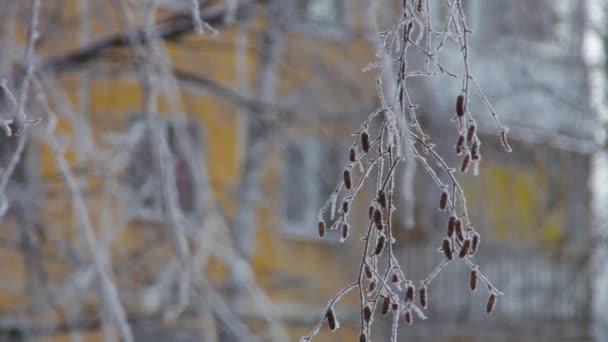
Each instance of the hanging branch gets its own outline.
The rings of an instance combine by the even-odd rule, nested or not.
[[[309,334],[301,338],[301,342],[310,342],[326,320],[332,332],[338,328],[335,306],[344,294],[357,288],[360,301],[360,342],[368,341],[371,337],[375,307],[380,304],[383,314],[393,311],[391,341],[397,342],[397,328],[400,321],[408,325],[413,323],[414,315],[425,320],[424,310],[429,300],[427,288],[447,265],[458,260],[466,264],[472,271],[468,281],[472,291],[477,290],[477,281],[481,280],[488,288],[487,313],[491,313],[501,293],[482,272],[472,259],[479,247],[480,236],[471,225],[465,193],[456,176],[457,170],[465,174],[472,166],[475,176],[481,156],[476,120],[469,110],[469,83],[478,92],[496,124],[501,141],[506,151],[512,151],[506,140],[507,129],[500,124],[496,113],[470,73],[469,60],[469,36],[472,32],[467,26],[462,0],[448,0],[445,4],[448,10],[442,32],[433,30],[428,2],[404,0],[398,20],[386,31],[380,33],[380,44],[377,61],[370,63],[363,71],[378,69],[377,88],[381,106],[368,117],[354,134],[355,140],[348,152],[350,162],[346,165],[343,179],[319,211],[319,234],[321,238],[325,235],[325,227],[337,228],[340,224],[350,227],[347,210],[342,210],[341,215],[337,215],[335,202],[351,203],[357,195],[364,196],[360,191],[376,171],[376,184],[375,197],[370,200],[369,217],[358,274],[355,282],[340,290],[325,309],[325,314]],[[445,258],[421,281],[417,292],[414,280],[408,278],[394,253],[392,245],[395,241],[390,218],[397,208],[394,204],[395,171],[406,158],[414,158],[431,177],[439,190],[438,209],[450,212],[445,238],[440,242],[438,251]],[[418,107],[407,88],[407,82],[410,77],[438,77],[443,76],[462,78],[460,94],[455,97],[454,117],[459,135],[454,153],[462,158],[459,167],[451,167],[435,149],[431,136],[425,133],[418,120]],[[460,47],[463,72],[459,75],[448,70],[439,62],[438,54],[448,39],[453,39]],[[422,54],[425,58],[422,70],[413,70],[408,64],[411,52]],[[360,179],[355,179],[351,169],[358,164],[363,166]],[[374,121],[379,123],[377,132],[370,129]],[[412,151],[411,157],[401,151]],[[418,43],[425,37],[424,47]],[[400,124],[409,121],[409,126]],[[329,224],[324,220],[329,215]],[[434,163],[426,161],[430,157]]]

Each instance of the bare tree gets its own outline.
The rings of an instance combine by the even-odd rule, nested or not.
[[[0,183],[1,219],[15,231],[2,244],[21,253],[27,274],[26,284],[19,284],[29,301],[10,313],[10,319],[0,319],[0,329],[5,335],[20,334],[30,338],[68,332],[74,341],[83,339],[82,333],[101,328],[105,340],[169,340],[175,335],[149,323],[188,317],[200,323],[185,329],[188,340],[223,341],[254,341],[263,339],[246,326],[249,317],[264,321],[270,341],[290,340],[277,309],[255,278],[251,267],[264,169],[274,140],[285,121],[297,119],[295,113],[302,104],[322,113],[325,108],[312,97],[286,101],[279,95],[280,63],[285,52],[288,27],[294,8],[290,1],[138,1],[114,0],[109,2],[77,1],[76,21],[58,15],[72,1],[0,1],[3,32],[0,54],[1,102],[0,123],[6,135],[2,142],[12,147],[3,167]],[[333,331],[339,327],[334,306],[348,291],[359,291],[361,341],[370,340],[375,307],[380,306],[383,314],[393,313],[392,341],[396,341],[400,316],[410,325],[415,316],[423,319],[428,300],[427,287],[449,263],[458,259],[470,268],[469,287],[475,291],[478,280],[488,287],[487,313],[491,312],[501,293],[472,260],[481,239],[470,221],[465,194],[456,174],[476,171],[482,156],[476,121],[468,107],[474,99],[483,103],[496,126],[498,138],[508,152],[507,132],[469,68],[469,30],[463,8],[463,0],[447,0],[445,22],[432,23],[428,0],[404,1],[395,23],[378,34],[377,1],[368,2],[366,26],[374,35],[368,41],[379,57],[364,69],[379,72],[376,82],[378,107],[358,126],[340,182],[319,212],[317,230],[322,238],[331,230],[338,230],[344,242],[352,231],[351,209],[356,197],[369,196],[363,188],[370,183],[373,189],[357,277],[330,300],[323,317],[302,341],[311,341],[326,320]],[[411,181],[415,162],[437,184],[439,208],[450,213],[446,234],[439,247],[446,258],[416,286],[395,258],[392,216],[396,210],[397,169],[404,168],[404,179]],[[189,120],[182,96],[188,86],[237,108],[246,122],[234,217],[213,196],[208,164],[200,145],[205,133]],[[190,70],[175,62],[171,50],[176,44],[190,50],[192,34],[198,34],[203,48],[222,44],[206,39],[232,26],[259,38],[254,50],[257,72],[250,87],[245,79],[240,90]],[[408,86],[414,77],[459,78],[462,82],[452,118],[459,135],[454,148],[462,163],[456,169],[443,159],[418,120],[418,108]],[[99,120],[90,115],[91,105],[90,91],[97,80],[119,75],[135,78],[141,102],[131,121],[110,116]],[[36,182],[35,177],[22,187],[16,181],[28,166],[28,151],[36,146],[47,145],[56,173]],[[46,222],[43,218],[67,216],[59,201],[47,201],[49,213],[37,215],[36,191],[68,199],[76,228],[64,227],[64,221]],[[461,55],[461,70],[448,70],[437,56],[448,42],[455,42]],[[231,287],[222,287],[206,276],[214,262],[229,270]],[[70,100],[69,76],[78,75],[78,106]],[[77,31],[79,39],[73,44],[51,44],[48,54],[42,48]],[[133,248],[117,248],[134,229],[140,235]],[[251,22],[262,17],[267,25],[255,32]],[[410,213],[415,196],[409,190],[404,197]],[[17,200],[28,187],[38,189],[27,195],[30,202]],[[112,128],[117,120],[129,127],[122,132]],[[48,270],[51,262],[61,269],[61,277]],[[158,106],[162,101],[173,115],[166,117]],[[112,17],[119,29],[101,26]],[[337,71],[326,78],[344,84]],[[132,224],[134,216],[154,223]],[[16,37],[27,31],[25,43]],[[239,77],[246,78],[249,71],[239,71]],[[61,124],[69,127],[70,133],[60,129]]]

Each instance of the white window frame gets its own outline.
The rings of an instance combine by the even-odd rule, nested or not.
[[[319,239],[317,227],[319,211],[328,198],[321,198],[323,181],[320,177],[322,171],[335,175],[335,183],[328,185],[333,189],[339,182],[342,169],[336,170],[327,170],[327,165],[323,165],[323,148],[334,148],[328,144],[338,144],[334,147],[340,150],[344,150],[344,167],[347,162],[347,148],[336,141],[328,141],[315,135],[305,137],[297,136],[287,138],[285,148],[282,152],[281,175],[281,191],[280,200],[281,225],[280,230],[287,237],[298,240],[314,240],[314,241],[335,243],[339,241],[339,230],[328,231],[323,239]],[[308,192],[304,195],[310,199],[303,210],[302,220],[296,221],[288,217],[287,207],[289,192],[287,188],[290,184],[290,177],[306,177],[306,186],[302,190]],[[297,175],[289,174],[289,158],[286,154],[290,152],[289,147],[296,147],[304,158],[303,162],[305,170]]]
[[[281,179],[281,205],[280,209],[281,215],[281,231],[290,237],[311,239],[317,237],[315,229],[315,225],[317,220],[317,215],[320,205],[317,201],[319,197],[319,183],[315,182],[320,165],[320,146],[319,142],[311,137],[289,137],[282,152]],[[287,206],[289,193],[288,189],[291,177],[301,177],[305,177],[307,184],[302,190],[307,191],[301,195],[310,200],[306,201],[306,208],[302,208],[304,220],[299,221],[293,220],[289,215]],[[297,148],[300,153],[303,157],[302,163],[304,168],[299,175],[289,174],[289,156],[287,156],[291,148]]]

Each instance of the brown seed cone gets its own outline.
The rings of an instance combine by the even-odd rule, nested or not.
[[[456,146],[456,151],[457,155],[460,155],[462,152],[462,148],[464,144],[465,140],[465,138],[462,134],[460,135],[459,135]]]
[[[471,155],[472,160],[480,160],[481,158],[479,151],[479,146],[477,141],[475,141],[472,146],[471,151]]]
[[[367,279],[371,279],[373,276],[373,274],[370,268],[368,267],[370,266],[365,265],[364,267],[364,271],[367,278]]]
[[[445,192],[442,192],[440,199],[439,209],[441,210],[445,210],[447,205],[448,199],[448,192],[444,191]]]
[[[386,208],[387,206],[387,201],[385,192],[382,190],[378,190],[378,194],[377,199],[378,202],[382,208]]]
[[[329,308],[327,311],[325,316],[327,320],[330,330],[335,331],[337,327],[337,323],[334,312],[332,308]]]
[[[347,239],[349,235],[349,224],[345,223],[342,226],[341,236],[342,240],[343,241]]]
[[[471,124],[468,129],[467,134],[467,142],[471,142],[472,141],[476,131],[476,126],[475,124]]]
[[[488,299],[488,301],[486,307],[486,311],[489,315],[492,312],[495,306],[496,302],[496,295],[493,293],[491,293]]]
[[[459,117],[460,117],[464,116],[465,112],[465,100],[464,95],[460,95],[457,97],[456,108],[456,112]]]
[[[382,315],[387,315],[390,309],[391,301],[390,302],[390,297],[386,296],[388,297],[384,297],[382,305],[382,309],[381,311]]]
[[[326,230],[326,226],[324,221],[319,221],[318,224],[318,233],[320,238],[323,238],[325,236]]]
[[[412,314],[410,310],[409,309],[405,312],[404,317],[405,322],[407,325],[411,325],[413,321],[412,316]]]
[[[368,292],[370,292],[370,293],[374,291],[375,290],[377,286],[375,282],[373,281],[371,282],[370,283],[368,288]]]
[[[399,304],[397,303],[393,303],[392,306],[392,310],[396,312],[397,311],[399,310]]]
[[[382,253],[384,246],[385,242],[385,238],[384,235],[380,235],[380,236],[378,239],[375,251],[375,255],[379,255]]]
[[[372,320],[371,319],[372,314],[371,309],[369,305],[368,305],[364,307],[363,313],[365,322],[368,323]]]
[[[398,283],[399,281],[399,277],[397,273],[396,272],[392,274],[392,280],[391,278],[392,283]]]
[[[471,155],[468,153],[467,153],[464,158],[461,165],[461,171],[462,173],[466,173],[467,172],[470,161]]]
[[[412,302],[413,300],[414,292],[415,290],[413,286],[411,285],[409,285],[406,290],[405,299],[406,302]]]
[[[464,237],[462,227],[462,221],[459,219],[457,219],[455,223],[455,231],[457,236],[460,241],[464,241]]]
[[[472,239],[472,243],[470,253],[472,256],[478,250],[480,242],[480,238],[479,234],[475,233]]]
[[[471,240],[469,239],[465,239],[467,240],[464,240],[462,247],[459,254],[459,257],[462,258],[466,257],[468,255],[471,243]]]
[[[374,212],[373,216],[374,222],[377,228],[380,230],[382,229],[383,223],[382,212],[379,210],[381,209],[375,209]]]
[[[419,296],[420,304],[422,308],[427,308],[427,291],[426,287],[422,287],[419,291]]]
[[[444,254],[448,260],[452,260],[452,258],[453,258],[451,249],[450,242],[448,239],[444,239],[443,241],[442,248]]]
[[[456,219],[456,217],[455,216],[451,216],[449,219],[447,227],[447,236],[451,238],[453,236],[455,227]]]
[[[367,153],[368,151],[369,153],[370,146],[370,142],[369,135],[367,131],[365,131],[361,133],[361,145],[363,152]]]
[[[349,170],[344,170],[343,176],[344,184],[347,190],[350,190],[352,186],[351,179],[351,175]]]
[[[477,271],[473,270],[470,275],[470,289],[473,291],[475,291],[477,287]]]

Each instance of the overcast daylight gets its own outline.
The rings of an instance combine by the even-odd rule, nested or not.
[[[0,0],[0,342],[199,342],[608,342],[608,0]]]

